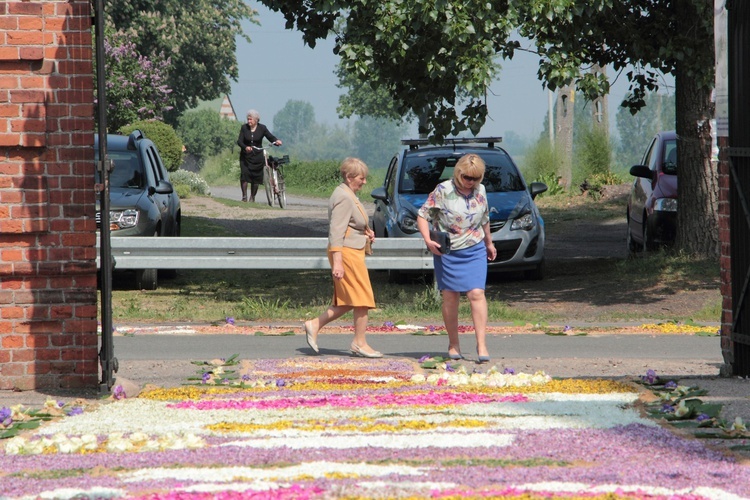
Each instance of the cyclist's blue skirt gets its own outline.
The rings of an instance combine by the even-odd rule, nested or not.
[[[465,292],[475,289],[485,289],[487,276],[487,253],[486,246],[481,242],[468,248],[457,250],[453,250],[447,255],[434,256],[434,269],[435,277],[439,290],[445,290],[457,292]]]

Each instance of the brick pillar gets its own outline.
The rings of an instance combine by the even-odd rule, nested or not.
[[[731,187],[729,169],[729,160],[726,150],[729,140],[725,137],[718,137],[719,155],[718,171],[719,175],[718,181],[719,185],[719,218],[718,222],[720,247],[720,286],[722,297],[721,334],[721,348],[724,364],[721,369],[721,375],[730,377],[734,360],[734,346],[731,337],[733,314],[732,280],[730,234],[730,191]]]
[[[91,12],[89,0],[28,1],[0,1],[0,389],[78,388],[98,386],[98,363],[95,205],[93,147],[94,129]]]

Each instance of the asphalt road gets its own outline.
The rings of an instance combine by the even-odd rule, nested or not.
[[[700,377],[718,376],[722,361],[719,337],[672,335],[614,335],[552,336],[541,334],[488,334],[488,346],[492,359],[490,365],[525,372],[544,371],[554,377],[606,377],[641,376],[651,369],[662,375]],[[150,383],[173,386],[180,385],[197,370],[193,362],[238,355],[240,359],[272,359],[314,356],[300,332],[292,336],[219,335],[189,335],[155,334],[114,337],[113,346],[120,368],[117,374],[139,384]],[[425,355],[446,356],[447,337],[404,334],[368,334],[368,343],[387,357],[418,359]],[[322,356],[351,356],[348,348],[352,338],[351,334],[320,334],[318,343]],[[461,343],[467,369],[486,368],[476,363],[474,334],[461,334]]]

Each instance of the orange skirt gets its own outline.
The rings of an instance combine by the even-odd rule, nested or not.
[[[365,263],[365,257],[364,248],[359,250],[347,247],[343,247],[341,252],[344,271],[344,277],[341,279],[333,279],[334,289],[334,293],[332,303],[333,306],[345,306],[375,308],[375,304],[374,295],[369,277],[369,273]],[[328,254],[329,263],[333,266],[333,260],[332,253],[329,249]]]

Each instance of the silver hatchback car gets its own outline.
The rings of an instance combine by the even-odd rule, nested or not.
[[[544,255],[545,237],[544,222],[534,202],[534,198],[548,189],[544,183],[536,182],[527,185],[522,175],[508,153],[495,145],[502,138],[490,137],[486,138],[465,138],[446,139],[443,146],[429,145],[426,139],[405,140],[401,142],[408,147],[394,156],[389,165],[383,186],[374,189],[371,194],[375,201],[375,209],[372,222],[376,237],[387,238],[420,237],[416,224],[417,212],[437,184],[452,177],[454,167],[459,158],[470,152],[482,157],[486,164],[484,182],[490,207],[490,226],[497,253],[496,259],[488,263],[490,271],[523,271],[528,279],[542,279],[544,271]],[[401,279],[400,272],[391,272],[392,279]]]

